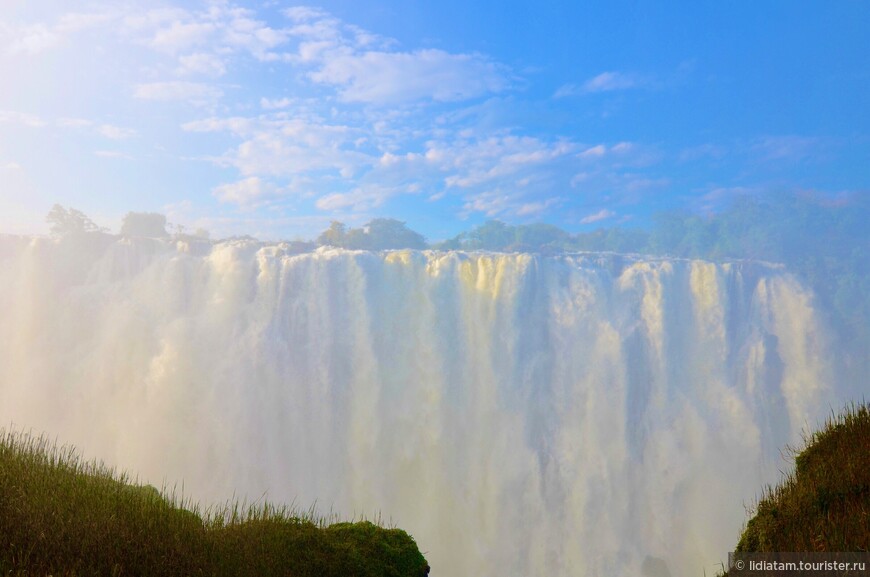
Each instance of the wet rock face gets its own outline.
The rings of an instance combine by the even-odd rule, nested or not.
[[[641,569],[642,577],[673,577],[666,562],[662,559],[655,557],[647,556],[644,560]]]

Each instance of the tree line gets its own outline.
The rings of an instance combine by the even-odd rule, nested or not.
[[[478,250],[551,254],[580,251],[606,251],[714,260],[729,259],[749,259],[783,263],[812,288],[823,306],[834,313],[834,320],[841,332],[861,343],[870,343],[870,196],[858,194],[835,201],[808,194],[780,194],[764,196],[740,196],[721,212],[705,216],[685,211],[663,212],[653,217],[651,225],[645,228],[615,227],[572,234],[550,224],[513,225],[496,220],[491,220],[447,240],[431,244],[401,221],[388,218],[377,218],[356,229],[335,221],[312,242],[294,242],[299,250],[312,250],[320,245],[361,250],[417,249]],[[208,238],[208,232],[198,231],[191,235],[177,225],[170,236],[165,216],[160,214],[130,212],[124,218],[120,233],[125,236],[166,238],[182,236]],[[78,210],[55,205],[46,217],[54,236],[107,233]]]

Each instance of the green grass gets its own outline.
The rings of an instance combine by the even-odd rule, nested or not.
[[[247,506],[236,503],[204,511],[184,500],[135,483],[98,463],[84,461],[70,447],[60,447],[40,437],[0,430],[0,575],[37,576],[159,576],[163,575],[325,577],[398,577],[426,575],[429,567],[412,538],[403,531],[366,522],[328,524],[332,519],[317,517],[313,510],[306,512],[266,504]]]
[[[738,542],[736,552],[870,552],[870,407],[866,404],[848,406],[842,414],[831,416],[820,430],[805,438],[803,450],[788,449],[794,458],[796,468],[777,486],[766,489]]]

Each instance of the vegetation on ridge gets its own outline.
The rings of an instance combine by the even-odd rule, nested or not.
[[[811,288],[839,337],[837,344],[842,364],[850,374],[870,374],[870,356],[867,352],[870,341],[870,236],[866,228],[870,213],[870,195],[854,194],[836,199],[810,194],[740,195],[727,207],[716,213],[704,215],[683,211],[662,212],[653,217],[651,227],[613,227],[572,234],[548,224],[510,224],[493,220],[430,247],[445,250],[481,250],[551,254],[575,251],[607,251],[717,260],[724,259],[750,259],[783,263]],[[292,241],[294,252],[306,252],[322,246],[370,250],[430,248],[423,236],[407,227],[404,222],[388,218],[377,218],[360,228],[350,228],[337,220],[313,241]],[[55,205],[47,217],[53,236],[97,236],[105,232],[79,211]],[[165,218],[151,213],[129,213],[124,220],[121,235],[167,238]],[[185,235],[183,227],[175,225],[175,238],[206,240],[207,230]]]
[[[843,414],[831,417],[822,429],[808,437],[802,451],[791,450],[795,457],[795,470],[776,487],[768,487],[761,498],[736,547],[736,552],[870,552],[870,406],[866,404],[847,408]]]
[[[83,462],[71,448],[59,448],[41,438],[0,431],[0,575],[213,576],[250,576],[335,577],[421,577],[428,573],[428,566],[412,538],[399,529],[387,529],[368,522],[327,524],[325,519],[268,504],[246,507],[234,504],[204,512],[173,496],[161,495],[154,487],[138,485],[99,464]]]

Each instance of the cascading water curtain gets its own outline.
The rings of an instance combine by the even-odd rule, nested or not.
[[[603,255],[545,256],[402,251],[383,254],[322,249],[310,254],[289,254],[285,246],[240,242],[190,244],[105,237],[63,240],[0,238],[0,422],[45,432],[156,484],[184,485],[186,495],[205,503],[241,496],[317,505],[346,517],[378,514],[413,534],[438,576],[636,576],[665,563],[672,575],[692,575],[725,559],[745,519],[744,507],[784,468],[779,450],[840,400],[832,384],[833,363],[811,294],[784,270],[772,265],[649,259]]]

